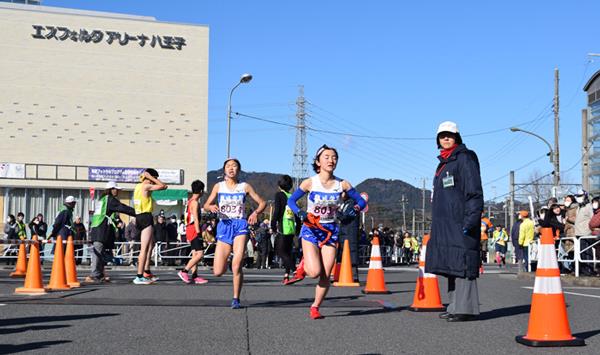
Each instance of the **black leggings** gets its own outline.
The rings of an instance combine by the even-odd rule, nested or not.
[[[292,252],[294,237],[294,235],[288,235],[278,234],[275,240],[275,248],[278,256],[282,259],[284,268],[288,274],[293,270],[295,270],[295,264],[292,258]]]

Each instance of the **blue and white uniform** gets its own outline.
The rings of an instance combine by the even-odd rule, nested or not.
[[[219,183],[219,188],[217,198],[217,202],[219,209],[219,216],[220,220],[217,226],[217,231],[216,240],[232,245],[234,240],[238,236],[248,234],[248,226],[245,214],[246,183],[239,183],[235,185],[233,189],[229,189],[225,181]]]
[[[311,189],[308,193],[307,206],[307,211],[320,218],[320,224],[326,229],[332,232],[331,238],[328,240],[327,245],[336,245],[338,241],[339,227],[335,220],[337,210],[342,201],[342,180],[336,177],[332,187],[329,190],[322,186],[319,176],[316,175],[311,178]],[[300,237],[316,245],[323,241],[327,237],[327,233],[320,229],[310,228],[303,225],[300,232]]]

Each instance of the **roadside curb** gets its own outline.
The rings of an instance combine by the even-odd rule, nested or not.
[[[600,287],[600,277],[576,277],[572,275],[561,275],[561,281],[563,285],[575,286],[596,287]],[[535,272],[528,273],[524,272],[519,272],[517,275],[517,279],[522,280],[535,280]]]

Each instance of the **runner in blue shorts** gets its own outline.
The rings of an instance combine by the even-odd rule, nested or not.
[[[258,195],[250,184],[238,181],[238,177],[241,170],[241,164],[237,159],[229,158],[223,163],[224,181],[215,184],[203,208],[219,215],[220,220],[217,226],[216,238],[217,242],[213,267],[214,276],[222,276],[227,271],[227,262],[229,255],[233,251],[232,267],[233,277],[233,299],[231,305],[233,309],[241,308],[239,297],[241,292],[243,280],[242,263],[246,249],[248,230],[248,224],[256,224],[258,215],[264,210],[266,205],[263,199]],[[258,204],[258,208],[246,218],[245,211],[246,194],[248,195]],[[213,204],[216,198],[218,204]]]
[[[350,198],[358,202],[354,209],[348,209],[347,214],[355,216],[362,209],[366,207],[366,202],[347,180],[340,179],[334,176],[334,171],[337,165],[338,155],[336,149],[323,145],[316,153],[313,164],[313,169],[317,174],[303,181],[295,192],[288,198],[288,205],[301,220],[305,221],[300,232],[304,259],[304,268],[307,275],[312,278],[319,278],[315,293],[315,298],[310,310],[310,318],[315,319],[323,318],[319,311],[319,307],[326,295],[330,286],[330,274],[335,261],[339,228],[335,218],[338,207],[342,202],[342,191],[346,192]],[[309,218],[307,212],[300,210],[297,204],[298,200],[308,192],[307,207],[308,213],[317,218],[319,223],[315,223],[314,218]],[[307,226],[307,220],[310,220],[310,226]]]

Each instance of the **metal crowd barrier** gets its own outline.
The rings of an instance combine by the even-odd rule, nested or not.
[[[596,246],[600,245],[600,236],[583,236],[581,237],[564,237],[559,239],[560,241],[556,250],[557,254],[557,261],[562,264],[565,269],[573,270],[576,278],[580,276],[580,272],[581,264],[592,264],[595,270],[596,264],[600,264],[600,259],[598,254],[596,251]],[[537,262],[537,250],[539,249],[540,241],[541,240],[537,239],[530,245],[528,252],[529,254],[529,258],[527,267],[529,272],[531,272],[533,262]],[[592,240],[589,246],[582,249],[581,244],[581,240]],[[583,253],[590,253],[592,258],[590,259],[582,259]],[[565,249],[565,241],[571,241],[573,244]]]

